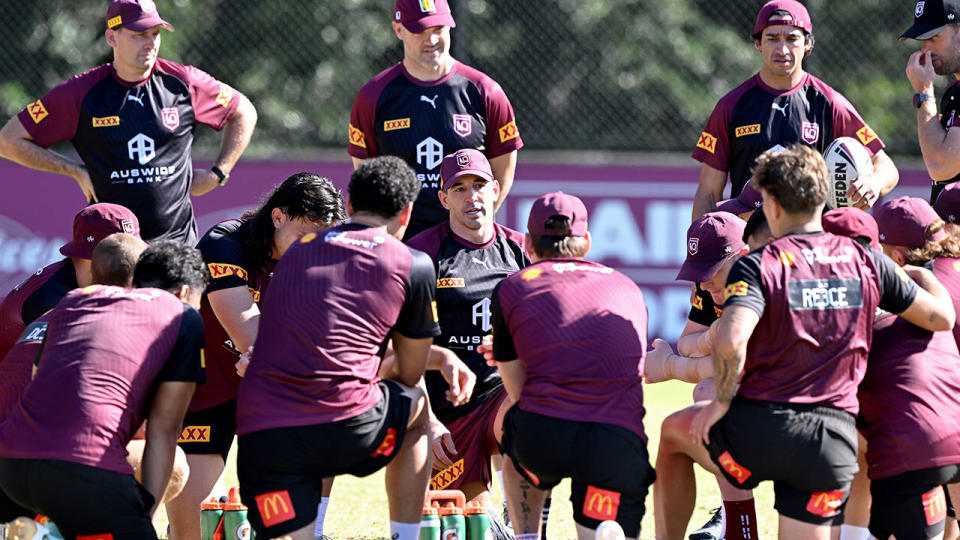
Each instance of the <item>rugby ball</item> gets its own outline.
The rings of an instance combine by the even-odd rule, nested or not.
[[[852,202],[848,200],[847,192],[855,179],[873,172],[873,166],[869,152],[858,140],[851,137],[841,137],[836,139],[828,145],[823,154],[828,170],[828,180],[827,207],[831,208],[850,207]]]

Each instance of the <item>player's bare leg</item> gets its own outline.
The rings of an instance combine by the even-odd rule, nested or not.
[[[662,424],[660,443],[656,464],[657,478],[654,484],[654,504],[656,537],[660,540],[682,540],[694,508],[696,495],[696,486],[693,465],[695,461],[713,474],[719,474],[719,470],[711,460],[705,447],[693,441],[689,434],[689,429],[693,418],[701,406],[694,405],[667,417]]]
[[[807,523],[784,516],[780,514],[778,529],[778,538],[781,540],[839,540],[840,536],[840,527],[820,526]]]
[[[211,496],[219,481],[225,467],[223,459],[219,454],[189,454],[186,459],[191,473],[181,493],[175,498],[166,503],[165,507],[169,521],[170,529],[169,540],[201,540],[201,530],[200,504]]]
[[[868,529],[870,517],[871,496],[870,491],[870,482],[867,472],[866,452],[867,441],[858,431],[858,465],[859,469],[852,482],[850,493],[844,512],[844,523],[841,527],[841,540],[868,540],[872,538]]]
[[[188,479],[190,473],[186,455],[178,446],[175,451],[173,468],[171,472],[171,476],[166,489],[160,502],[164,504],[169,501],[178,496],[184,487]],[[138,482],[142,482],[141,475],[141,469],[143,453],[145,443],[145,439],[136,439],[127,444],[127,461],[133,469],[135,478]]]
[[[392,533],[400,535],[393,537],[402,540],[407,540],[405,532],[395,528],[413,526],[413,539],[418,534],[425,495],[432,470],[432,456],[429,443],[430,433],[428,418],[428,402],[424,391],[419,387],[405,388],[404,392],[411,400],[411,409],[407,432],[402,444],[393,460],[386,466],[385,479]]]
[[[318,506],[317,516],[315,521],[314,530],[314,539],[324,538],[324,525],[325,517],[329,502],[335,477],[331,477],[322,479],[321,492],[321,501]]]
[[[537,489],[518,472],[512,462],[504,464],[504,480],[505,494],[511,519],[511,523],[516,539],[521,540],[528,538],[538,538],[541,530],[542,509],[544,501],[548,495],[549,491]]]

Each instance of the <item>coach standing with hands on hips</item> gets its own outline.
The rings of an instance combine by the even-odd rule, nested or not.
[[[230,172],[251,139],[257,117],[256,109],[244,95],[200,70],[158,58],[162,29],[173,31],[174,27],[160,17],[153,0],[113,0],[107,9],[105,39],[113,50],[113,62],[94,68],[63,83],[29,105],[0,130],[0,156],[31,168],[73,177],[88,202],[111,202],[130,208],[139,219],[143,240],[174,239],[195,245],[198,234],[189,195],[201,195],[226,182]],[[193,170],[190,154],[194,130],[198,122],[224,132],[220,152],[210,170]],[[48,149],[52,144],[69,140],[81,158],[80,163]]]
[[[960,125],[958,115],[960,91],[960,32],[960,3],[956,0],[926,0],[917,2],[914,12],[914,24],[903,33],[900,39],[914,39],[922,42],[922,48],[910,55],[906,69],[906,74],[915,92],[913,102],[917,110],[917,125],[919,142],[925,165],[932,182],[930,204],[934,203],[941,190],[947,185],[960,180],[960,131],[951,132],[951,127]],[[945,91],[938,111],[934,93],[934,82],[936,75],[952,75],[954,79]]]

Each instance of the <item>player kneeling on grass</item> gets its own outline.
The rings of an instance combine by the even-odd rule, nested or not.
[[[207,277],[200,253],[175,241],[159,241],[142,253],[135,269],[134,289],[95,285],[72,291],[58,304],[50,320],[36,375],[24,392],[18,404],[0,430],[0,487],[14,503],[51,518],[68,539],[76,536],[137,540],[157,538],[151,519],[169,482],[181,422],[197,381],[203,381],[201,354],[203,338],[200,314],[196,311]],[[147,424],[140,485],[126,459],[126,447],[145,416]]]
[[[424,372],[433,338],[440,333],[434,300],[436,277],[430,257],[401,243],[420,185],[410,167],[397,157],[385,156],[364,161],[351,175],[347,210],[352,222],[306,235],[290,247],[276,266],[264,304],[251,363],[240,385],[237,401],[238,467],[241,495],[258,538],[313,539],[313,527],[323,479],[341,474],[365,476],[385,467],[392,539],[416,540],[431,466],[427,398],[417,384]],[[387,341],[392,339],[396,373],[395,380],[380,380],[377,374]]]
[[[501,445],[523,477],[513,486],[504,474],[512,523],[518,540],[539,538],[541,504],[546,492],[566,477],[572,478],[571,499],[579,539],[592,538],[599,523],[612,519],[621,525],[627,537],[638,537],[648,487],[655,475],[648,459],[644,429],[642,374],[646,342],[647,314],[643,296],[634,282],[615,270],[583,258],[590,246],[586,209],[578,198],[556,191],[536,199],[531,210],[524,247],[533,264],[502,281],[495,290],[493,300],[493,355],[510,399],[515,403],[504,416]]]
[[[853,416],[859,411],[855,391],[865,372],[875,309],[879,306],[931,331],[952,329],[956,315],[948,300],[919,289],[883,254],[865,249],[851,239],[822,232],[821,215],[826,198],[827,172],[822,156],[806,146],[795,145],[778,154],[760,156],[754,173],[763,197],[763,209],[776,240],[741,258],[731,269],[726,288],[727,297],[714,341],[716,399],[675,413],[665,420],[663,429],[690,434],[688,442],[658,456],[658,496],[666,498],[656,519],[669,521],[670,538],[680,538],[694,503],[687,490],[692,474],[692,460],[725,477],[736,487],[750,490],[764,480],[775,479],[776,508],[780,515],[779,538],[827,539],[838,533],[850,484],[856,469],[857,440]],[[736,381],[742,381],[734,399]]]
[[[263,204],[240,219],[224,220],[205,233],[197,245],[211,273],[211,282],[204,295],[200,311],[204,319],[207,381],[196,389],[185,419],[179,446],[186,452],[191,472],[190,478],[181,495],[166,505],[170,526],[170,537],[174,540],[199,540],[201,533],[200,504],[210,496],[223,472],[230,449],[236,434],[236,395],[246,364],[242,361],[240,351],[246,351],[255,343],[260,317],[259,306],[267,294],[269,282],[276,263],[289,247],[307,233],[338,224],[345,218],[341,193],[328,179],[312,173],[301,172],[292,175],[265,195]],[[317,536],[322,538],[324,515],[332,478],[326,485],[318,516]]]
[[[859,428],[868,441],[866,457],[870,475],[872,500],[869,530],[875,537],[885,539],[892,536],[900,540],[938,538],[943,535],[947,508],[944,486],[950,484],[955,488],[960,480],[960,405],[956,397],[960,392],[960,354],[953,334],[949,332],[930,332],[885,312],[874,323],[874,339],[865,376],[858,393],[861,409]],[[926,201],[918,198],[903,197],[882,202],[874,210],[883,249],[923,288],[940,297],[953,297],[953,302],[960,301],[957,288],[960,274],[957,269],[960,238],[945,231],[947,227]],[[920,266],[932,264],[936,276]],[[960,491],[951,488],[951,493],[958,495]],[[943,285],[937,280],[943,275]]]

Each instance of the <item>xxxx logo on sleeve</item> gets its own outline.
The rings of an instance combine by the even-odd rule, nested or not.
[[[262,521],[265,527],[271,527],[277,524],[288,521],[296,517],[296,513],[293,506],[288,490],[280,490],[255,496],[255,501]]]
[[[735,136],[738,138],[749,135],[756,135],[760,134],[761,130],[761,124],[754,124],[742,126],[735,128]]]
[[[858,138],[863,145],[866,146],[877,138],[876,134],[873,131],[869,126],[865,125],[856,132]]]
[[[350,144],[363,148],[367,148],[365,141],[365,137],[363,131],[355,127],[351,124],[349,124],[349,140]]]
[[[408,118],[404,118],[384,121],[384,131],[386,132],[395,130],[406,129],[411,127],[411,120],[408,116]]]
[[[31,104],[27,106],[27,110],[30,116],[34,122],[38,124],[50,114],[48,112],[40,99]]]
[[[233,96],[234,90],[228,85],[219,81],[219,90],[218,94],[215,99],[217,103],[224,107],[228,107],[230,103]]]
[[[120,120],[119,116],[109,116],[107,117],[92,117],[92,127],[96,128],[107,127],[114,127],[120,125]]]
[[[234,275],[246,281],[248,277],[247,271],[239,266],[230,264],[220,263],[208,263],[208,267],[212,279],[216,279],[232,275]]]
[[[446,277],[438,279],[437,284],[437,288],[461,288],[465,286],[465,279],[461,277]]]
[[[615,491],[607,490],[588,485],[584,501],[583,510],[584,516],[601,521],[611,520],[615,520],[617,516],[620,502],[621,493]]]
[[[696,146],[709,152],[712,154],[715,154],[717,139],[712,135],[706,132],[702,132]]]
[[[511,121],[499,128],[499,137],[501,143],[517,138],[519,136],[519,132],[516,125],[515,120],[511,120]]]

